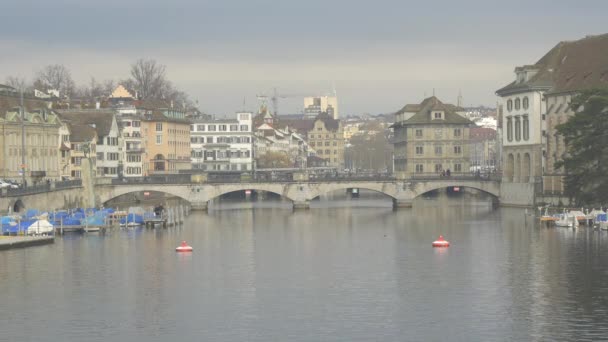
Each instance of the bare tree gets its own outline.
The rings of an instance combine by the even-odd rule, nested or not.
[[[14,88],[18,90],[25,90],[27,86],[27,83],[25,78],[17,76],[8,76],[6,79],[5,83],[9,86]]]
[[[163,65],[159,64],[154,60],[148,60],[140,59],[131,65],[131,75],[134,87],[137,92],[139,97],[143,99],[156,98],[162,98],[163,93],[166,93],[167,88],[172,88],[166,79],[165,73],[166,67]]]
[[[55,64],[53,65],[48,65],[38,72],[36,76],[35,86],[42,87],[44,91],[51,89],[57,90],[62,95],[70,97],[75,88],[75,84],[72,79],[70,71],[64,66],[59,64]]]

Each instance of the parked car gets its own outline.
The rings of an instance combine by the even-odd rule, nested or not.
[[[7,181],[3,180],[0,180],[0,189],[9,188],[15,189],[20,187],[19,186],[11,183]]]

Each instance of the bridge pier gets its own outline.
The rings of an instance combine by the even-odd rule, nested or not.
[[[310,209],[310,202],[307,200],[303,201],[294,201],[293,204],[293,209]]]
[[[393,207],[394,209],[403,208],[412,208],[412,200],[398,199],[393,199]]]

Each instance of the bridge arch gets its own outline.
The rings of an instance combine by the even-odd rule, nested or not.
[[[320,196],[336,191],[346,191],[347,189],[354,188],[368,190],[383,194],[393,199],[397,199],[396,190],[394,183],[375,183],[369,182],[355,183],[351,183],[347,182],[341,183],[336,182],[336,183],[323,184],[322,186],[315,186],[311,184],[311,190],[309,195],[307,199],[312,200]]]
[[[188,193],[187,189],[183,186],[161,185],[147,185],[144,184],[140,185],[126,185],[102,187],[98,187],[96,193],[96,205],[106,204],[109,201],[121,196],[133,193],[150,191],[151,192],[158,192],[168,194],[182,199],[191,203],[191,198]]]
[[[219,198],[223,195],[235,192],[250,190],[255,191],[262,191],[272,193],[280,196],[292,202],[296,202],[296,200],[285,187],[283,184],[266,184],[246,183],[242,184],[238,183],[236,184],[219,184],[214,186],[206,191],[203,201],[208,203],[213,200]]]
[[[415,188],[415,192],[412,197],[412,200],[422,195],[431,191],[452,187],[463,187],[475,189],[481,191],[490,195],[497,199],[500,197],[500,187],[499,182],[493,181],[451,181],[447,180],[444,182],[426,182]]]

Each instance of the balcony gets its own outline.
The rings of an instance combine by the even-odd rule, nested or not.
[[[144,151],[144,149],[142,148],[127,148],[126,151],[126,153],[143,153]]]

